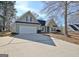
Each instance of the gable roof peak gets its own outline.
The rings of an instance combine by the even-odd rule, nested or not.
[[[30,10],[25,13],[32,13]]]

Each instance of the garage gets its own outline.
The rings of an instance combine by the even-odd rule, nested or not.
[[[20,26],[19,29],[19,33],[37,33],[37,27],[27,26]]]

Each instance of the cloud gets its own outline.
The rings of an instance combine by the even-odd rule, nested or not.
[[[26,1],[16,1],[16,3],[15,7],[17,11],[17,16],[19,16],[23,14],[24,13],[29,10],[28,6],[28,2]]]
[[[30,6],[29,2],[30,3],[29,1],[16,1],[16,3],[15,7],[17,11],[17,16],[21,16],[21,15],[29,10],[34,11],[36,13],[40,12],[39,11],[39,9],[35,9],[32,7],[28,7]]]
[[[23,15],[25,12],[29,11],[29,10],[36,13],[39,14],[40,17],[45,18],[46,15],[45,14],[41,14],[39,13],[40,10],[39,9],[40,9],[40,6],[35,6],[36,5],[36,2],[32,2],[32,1],[30,2],[29,1],[16,1],[16,5],[15,5],[16,11],[18,12],[16,14],[17,16],[20,16]],[[33,3],[35,3],[34,5]],[[31,6],[33,4],[33,6]],[[38,8],[39,7],[39,9]],[[35,7],[35,8],[34,8]]]

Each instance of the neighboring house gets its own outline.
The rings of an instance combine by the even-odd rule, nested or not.
[[[70,32],[79,32],[79,24],[75,23],[76,24],[68,24],[67,27],[67,31]],[[61,30],[64,35],[65,32],[65,27],[63,26]]]
[[[55,19],[51,19],[47,21],[45,25],[47,30],[45,31],[48,32],[56,32],[56,31],[58,28],[54,20]]]
[[[68,27],[68,31],[70,31],[73,32],[71,31],[75,32],[79,32],[79,24],[69,24]]]
[[[58,28],[54,20],[52,19],[51,19],[47,21],[42,20],[38,20],[41,25],[41,32],[49,32],[47,33],[52,32],[56,32],[56,31]]]
[[[71,18],[68,18],[68,31],[79,32],[79,16],[72,15],[72,16],[69,17]]]
[[[45,27],[46,21],[42,20],[39,19],[38,21],[40,24],[40,32],[45,32]]]
[[[17,20],[14,25],[15,27],[16,25],[15,29],[12,30],[12,32],[19,33],[37,33],[38,31],[43,32],[52,32],[56,31],[57,27],[57,26],[53,19],[52,19],[48,21],[41,20],[37,20],[35,16],[29,11],[27,12],[19,18]]]
[[[73,15],[69,17],[68,20],[68,31],[75,32],[79,32],[79,16],[77,15]]]
[[[73,16],[68,17],[67,24],[67,28],[68,32],[79,32],[79,16],[71,15]],[[66,32],[65,31],[65,27],[63,26],[61,30],[62,30],[62,33]]]

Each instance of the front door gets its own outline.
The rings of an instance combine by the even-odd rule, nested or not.
[[[51,31],[50,30],[48,26],[47,28],[47,32]]]

